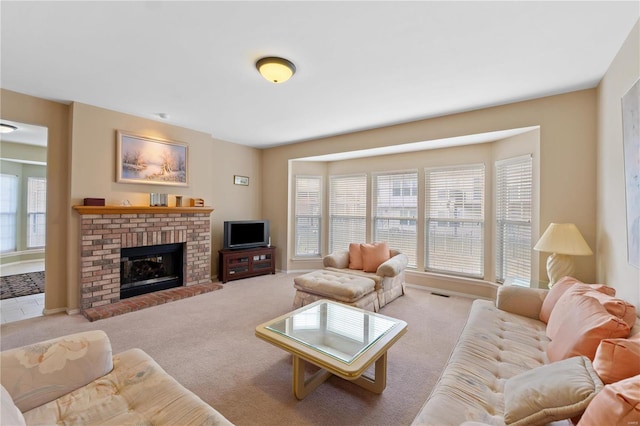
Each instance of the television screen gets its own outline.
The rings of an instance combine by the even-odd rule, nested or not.
[[[223,247],[226,249],[234,249],[267,246],[269,243],[269,222],[266,220],[254,220],[250,221],[224,221],[224,236]]]

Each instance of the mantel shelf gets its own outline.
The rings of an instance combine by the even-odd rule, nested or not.
[[[129,214],[164,214],[187,213],[210,213],[215,210],[211,207],[161,207],[139,206],[92,206],[76,205],[72,207],[81,215]]]

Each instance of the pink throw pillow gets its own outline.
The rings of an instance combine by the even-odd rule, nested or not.
[[[359,243],[350,243],[349,248],[349,269],[353,269],[362,270],[363,268],[363,260],[362,255],[361,248]]]
[[[584,355],[593,361],[598,345],[602,339],[613,338],[623,338],[629,335],[630,328],[624,321],[609,313],[601,303],[595,298],[569,290],[559,300],[551,314],[547,328],[547,336],[552,339],[547,348],[547,354],[550,361],[554,362],[574,356]]]
[[[611,296],[615,296],[615,289],[601,284],[585,284],[574,278],[569,276],[565,276],[554,284],[554,285],[549,291],[544,300],[540,311],[539,318],[543,322],[548,323],[552,311],[558,301],[565,292],[577,284],[583,286],[584,291],[595,290],[607,294]]]
[[[640,374],[640,333],[625,339],[605,339],[600,342],[593,362],[593,366],[602,381],[606,384],[614,383]]]
[[[606,385],[595,397],[590,403],[579,421],[578,426],[626,425],[638,425],[640,422],[640,375],[639,375],[615,383]]]
[[[621,299],[615,298],[606,294],[595,291],[590,291],[585,293],[585,295],[596,298],[605,308],[609,313],[623,320],[631,329],[635,325],[636,319],[636,311],[635,306]]]
[[[378,267],[384,262],[390,258],[390,254],[387,242],[377,242],[379,243],[365,244],[361,244],[362,257],[363,263],[363,271],[368,272],[376,272]]]

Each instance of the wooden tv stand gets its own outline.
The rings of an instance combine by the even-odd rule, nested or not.
[[[246,249],[234,249],[236,250],[225,249],[219,250],[219,280],[223,283],[233,280],[268,274],[275,274],[275,265],[276,259],[274,246],[262,247]]]

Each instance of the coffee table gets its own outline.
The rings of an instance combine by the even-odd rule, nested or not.
[[[407,330],[407,323],[401,320],[323,299],[255,327],[256,336],[292,354],[293,358],[293,389],[295,397],[301,400],[332,375],[351,381],[372,392],[380,393],[386,388],[386,377],[387,351]],[[307,362],[321,368],[308,378],[305,378],[305,369]],[[364,374],[368,367],[375,362],[374,377],[369,377]]]

